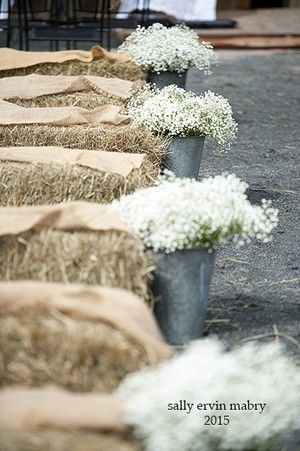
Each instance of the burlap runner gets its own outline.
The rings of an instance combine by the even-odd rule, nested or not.
[[[124,408],[122,402],[111,395],[89,394],[82,394],[70,393],[55,387],[48,387],[40,389],[29,389],[17,387],[3,389],[0,393],[0,430],[29,430],[53,428],[54,429],[82,429],[100,431],[122,431],[126,429],[126,425],[124,419]]]
[[[17,50],[9,48],[0,48],[0,71],[29,67],[45,63],[63,63],[63,62],[75,60],[88,63],[94,60],[105,59],[112,63],[127,62],[131,60],[130,54],[120,54],[106,51],[105,49],[99,46],[93,46],[90,51],[75,50],[71,50],[51,52],[30,52]]]
[[[140,168],[145,158],[145,154],[135,154],[116,152],[112,152],[72,149],[66,149],[62,147],[52,147],[0,147],[0,161],[31,163],[51,164],[79,166],[87,167],[102,172],[109,172],[118,174],[126,178],[134,169]]]
[[[0,317],[9,314],[25,316],[29,314],[48,315],[54,312],[58,312],[68,317],[100,323],[106,323],[128,336],[144,349],[151,364],[157,363],[169,358],[172,354],[171,348],[164,341],[153,316],[150,310],[144,302],[133,294],[124,290],[106,287],[90,286],[73,284],[69,286],[55,283],[37,282],[27,281],[29,282],[0,283]]]
[[[122,222],[117,214],[109,211],[107,206],[85,202],[71,202],[52,205],[38,206],[10,207],[4,207],[0,208],[0,236],[9,235],[16,235],[31,230],[38,230],[47,228],[51,228],[59,230],[77,230],[108,231],[115,230],[128,232],[127,228]]]
[[[0,125],[34,124],[38,124],[63,126],[79,124],[88,124],[99,125],[105,123],[116,125],[127,124],[131,121],[129,117],[120,113],[121,107],[114,105],[106,105],[92,110],[76,107],[31,108],[22,107],[2,100],[0,101]]]
[[[141,81],[133,82],[116,78],[109,78],[93,76],[68,76],[60,75],[54,76],[31,74],[32,75],[11,77],[0,79],[0,98],[7,99],[15,97],[27,99],[35,98],[44,95],[63,93],[67,93],[86,90],[93,90],[100,93],[105,93],[111,96],[125,99],[129,97],[132,91],[142,86],[145,82]]]

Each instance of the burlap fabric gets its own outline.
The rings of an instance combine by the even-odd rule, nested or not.
[[[130,122],[129,116],[122,114],[121,111],[122,107],[114,105],[105,105],[92,110],[88,110],[80,107],[63,107],[29,108],[25,108],[3,100],[0,100],[0,125],[24,125],[29,124],[65,126],[81,124],[94,125],[108,124],[113,125],[124,125]]]
[[[45,63],[63,63],[63,62],[75,60],[88,63],[97,60],[105,59],[112,63],[121,62],[127,62],[131,60],[130,54],[120,54],[106,51],[105,49],[99,46],[93,46],[90,51],[75,50],[71,50],[51,52],[33,52],[17,50],[9,48],[0,48],[0,71],[29,67]]]
[[[99,323],[108,324],[128,337],[145,351],[149,364],[156,364],[168,358],[172,355],[171,349],[164,341],[153,316],[149,308],[143,301],[133,294],[124,290],[106,287],[90,286],[75,284],[68,286],[56,283],[23,281],[11,283],[7,282],[0,283],[0,318],[12,314],[22,318],[28,315],[49,315],[55,312],[63,315],[68,318],[91,321],[95,324]]]
[[[117,78],[110,78],[84,75],[78,76],[56,75],[45,75],[31,74],[26,76],[21,76],[9,77],[0,79],[0,98],[4,99],[8,99],[16,97],[24,99],[32,99],[40,96],[56,94],[77,92],[91,90],[100,93],[104,93],[116,98],[127,99],[131,93],[143,85],[144,81],[138,81],[134,82]]]
[[[109,211],[108,207],[97,204],[81,202],[71,202],[53,205],[16,207],[4,207],[0,208],[0,237],[6,235],[17,235],[24,232],[35,230],[48,229],[48,228],[67,231],[81,230],[90,231],[120,231],[128,232],[128,228],[124,224],[116,213]]]
[[[82,166],[99,171],[110,172],[126,177],[135,169],[139,169],[145,158],[145,154],[133,154],[86,150],[74,149],[66,149],[62,147],[21,147],[0,147],[0,161],[40,164],[53,165],[59,165]]]

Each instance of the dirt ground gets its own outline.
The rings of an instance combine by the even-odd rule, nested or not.
[[[253,203],[259,203],[262,198],[271,199],[280,212],[280,221],[272,242],[268,244],[260,244],[254,243],[238,249],[227,246],[219,251],[211,289],[210,304],[207,321],[206,334],[215,334],[232,345],[255,336],[266,335],[259,340],[272,340],[276,338],[285,342],[292,353],[299,351],[300,315],[300,235],[299,224],[300,220],[299,199],[300,171],[299,146],[297,149],[297,136],[299,128],[299,74],[300,52],[275,51],[221,51],[219,55],[219,65],[211,76],[207,77],[194,70],[190,71],[187,88],[197,92],[202,92],[209,89],[228,98],[239,126],[238,136],[229,152],[221,155],[215,152],[214,145],[206,141],[200,177],[227,172],[232,172],[249,183],[248,196]]]

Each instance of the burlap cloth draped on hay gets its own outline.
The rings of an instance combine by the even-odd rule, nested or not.
[[[146,155],[140,154],[118,153],[86,150],[74,149],[67,149],[60,147],[50,147],[0,147],[0,161],[6,161],[24,163],[38,163],[50,165],[54,164],[63,165],[67,164],[73,166],[83,166],[97,171],[112,172],[120,175],[126,177],[135,169],[140,169]]]
[[[114,430],[121,431],[126,429],[126,424],[123,418],[124,414],[123,402],[115,398],[111,395],[98,394],[75,394],[53,387],[49,387],[42,389],[23,389],[19,387],[7,389],[0,392],[0,429],[10,429],[23,430],[45,428],[78,428],[97,431],[109,431]]]
[[[146,75],[138,65],[134,63],[128,54],[121,54],[111,53],[98,46],[94,46],[90,51],[84,51],[76,50],[52,52],[28,52],[5,48],[0,50],[0,77],[7,77],[19,75],[27,75],[31,73],[39,73],[45,75],[94,75],[106,77],[117,77],[128,80],[138,80],[145,79]]]
[[[118,97],[122,99],[126,99],[130,96],[132,92],[142,86],[145,82],[139,81],[133,82],[116,78],[109,78],[93,76],[66,76],[62,75],[52,76],[33,74],[27,76],[11,77],[0,79],[0,99],[8,99],[16,97],[24,99],[32,99],[41,96],[55,94],[77,92],[91,90],[100,93],[104,93],[114,97]]]
[[[0,392],[0,446],[2,451],[110,451],[141,451],[142,445],[132,438],[123,419],[123,404],[117,399],[111,396],[88,394],[71,394],[53,387],[46,387],[42,389],[23,389],[19,387],[14,387]]]
[[[0,436],[0,447],[1,451],[142,451],[144,448],[141,443],[134,440],[129,434],[110,432],[112,433],[102,432],[89,432],[81,430],[69,430],[48,429],[44,430],[29,431],[9,430],[2,430]]]
[[[90,51],[76,50],[72,50],[49,52],[37,52],[23,51],[10,48],[0,48],[0,71],[29,67],[45,63],[63,63],[67,61],[75,60],[87,63],[97,60],[105,59],[112,63],[123,62],[129,62],[131,59],[131,55],[124,53],[115,53],[106,51],[105,49],[99,46],[93,46]]]
[[[145,153],[158,171],[166,150],[166,142],[159,137],[152,134],[143,127],[133,127],[129,124],[123,125],[129,122],[130,117],[120,114],[121,107],[113,106],[108,106],[93,110],[88,110],[74,107],[64,108],[24,108],[0,99],[0,147],[19,146],[61,146],[66,148],[100,150],[105,151],[137,153]],[[111,123],[93,123],[96,119],[107,120]],[[73,125],[62,125],[62,121],[68,124],[72,121]],[[112,107],[113,115],[109,116]],[[114,119],[118,125],[113,124]]]
[[[171,357],[172,353],[171,348],[165,343],[149,308],[142,300],[127,291],[114,288],[73,284],[69,286],[61,284],[25,281],[0,283],[0,386],[17,385],[36,387],[50,383],[77,392],[110,392],[116,388],[127,374],[142,369],[148,365],[157,364]]]
[[[145,299],[149,299],[148,283],[153,267],[152,256],[144,251],[141,241],[130,233],[115,213],[110,212],[108,208],[99,204],[79,202],[71,202],[51,206],[21,207],[0,207],[0,280],[14,280],[27,279],[56,282],[98,284],[127,289]]]
[[[151,162],[145,154],[138,154],[72,149],[67,149],[60,147],[0,147],[0,205],[9,206],[52,204],[68,201],[84,201],[100,203],[109,203],[123,195],[129,194],[140,188],[153,185],[159,173],[159,167]]]
[[[46,125],[65,126],[80,124],[85,124],[96,125],[105,124],[120,125],[127,124],[131,121],[128,115],[121,114],[121,107],[114,105],[107,105],[91,110],[75,107],[31,108],[30,109],[19,106],[3,100],[0,100],[0,125],[42,124]]]
[[[10,314],[23,317],[30,315],[50,315],[54,312],[62,314],[67,318],[90,321],[95,324],[107,324],[118,330],[142,348],[149,364],[156,364],[170,357],[172,353],[170,347],[165,343],[149,308],[143,301],[131,293],[124,290],[93,286],[77,285],[66,286],[62,284],[58,284],[27,281],[29,282],[0,283],[0,319]]]
[[[84,124],[68,126],[44,125],[35,124],[5,125],[0,125],[0,147],[21,146],[57,146],[75,149],[86,149],[107,151],[136,153],[140,154],[145,153],[153,165],[159,170],[164,155],[166,151],[166,143],[159,137],[153,135],[143,127],[135,128],[128,125],[116,125],[106,124],[96,125]],[[31,108],[26,108],[27,114],[30,115]]]
[[[115,230],[117,231],[128,232],[128,228],[122,222],[116,213],[110,212],[108,208],[102,205],[82,202],[75,202],[71,203],[65,203],[48,206],[49,205],[30,207],[6,207],[0,208],[0,237],[6,235],[15,235],[32,230],[40,230],[46,228],[68,231],[78,231],[82,230],[89,231],[110,231]]]

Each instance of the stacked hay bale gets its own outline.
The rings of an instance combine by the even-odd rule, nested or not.
[[[146,78],[146,74],[133,62],[128,54],[117,54],[108,52],[99,46],[94,46],[90,51],[72,50],[68,51],[46,52],[28,52],[5,48],[0,49],[0,78],[7,77],[32,74],[32,73],[44,75],[92,75],[104,77],[117,77],[132,81]]]
[[[155,169],[155,179],[158,174],[162,158],[165,152],[165,143],[142,128],[131,128],[129,118],[126,114],[126,104],[132,93],[142,85],[142,81],[134,82],[113,78],[86,76],[79,77],[73,76],[42,76],[33,74],[29,76],[5,78],[0,80],[0,146],[56,146],[77,149],[99,150],[113,152],[145,153]]]
[[[0,48],[0,78],[18,74],[18,77],[0,79],[0,225],[0,334],[0,386],[4,388],[15,384],[31,387],[41,387],[50,384],[78,393],[111,392],[128,373],[170,358],[171,351],[162,338],[148,306],[144,301],[149,300],[148,283],[153,267],[151,256],[144,252],[141,242],[131,235],[118,216],[102,204],[155,182],[165,150],[164,142],[144,130],[131,128],[126,111],[127,98],[140,84],[122,80],[92,76],[110,77],[119,75],[128,80],[145,79],[141,70],[126,56],[112,55],[98,47],[89,52],[21,52]],[[142,447],[125,432],[109,432],[117,429],[90,425],[75,398],[71,418],[81,412],[84,425],[79,420],[69,424],[55,422],[59,415],[51,423],[43,422],[44,430],[34,429],[30,422],[16,429],[7,423],[9,405],[21,405],[22,395],[13,395],[10,402],[2,404],[3,417],[0,416],[0,448],[6,451],[16,449],[37,450],[41,449],[103,451],[109,449],[124,451],[139,451]],[[67,74],[72,76],[20,76],[21,74]],[[32,398],[28,391],[27,409]],[[103,402],[110,416],[110,407]],[[53,408],[51,395],[49,411]],[[40,415],[35,407],[36,419]]]
[[[154,183],[159,173],[161,161],[164,151],[164,143],[142,129],[133,129],[128,125],[129,119],[124,110],[126,102],[131,93],[142,84],[119,79],[88,76],[81,77],[49,76],[32,75],[27,77],[13,77],[0,80],[0,141],[2,146],[10,146],[0,148],[0,196],[2,205],[33,205],[78,200],[107,203],[138,188]],[[85,98],[80,97],[80,102],[87,102],[86,107],[97,106],[97,108],[90,109],[74,106],[69,96],[75,99],[83,93]],[[19,106],[23,101],[30,103],[31,109]],[[35,106],[41,105],[52,105],[41,108]],[[107,104],[112,101],[120,105]]]
[[[87,77],[43,76],[32,75],[25,77],[13,77],[0,80],[0,126],[0,141],[2,146],[54,146],[115,152],[146,153],[158,172],[165,149],[165,143],[142,128],[131,128],[126,111],[126,102],[134,90],[141,86],[140,82],[133,83],[125,80],[85,76]]]
[[[133,91],[139,84],[124,80],[94,77],[68,77],[38,76],[34,75],[27,77],[14,77],[0,81],[0,138],[2,146],[0,160],[0,185],[2,205],[26,205],[53,204],[63,201],[82,200],[105,203],[143,186],[153,184],[160,170],[160,164],[164,150],[164,143],[145,131],[131,128],[129,118],[124,111],[124,104]],[[28,244],[25,256],[32,255],[31,269],[27,271],[19,259],[18,269],[13,277],[11,269],[9,278],[36,278],[35,269],[42,268],[34,256],[40,255],[39,246],[44,240],[48,249],[56,249],[56,242],[63,242],[70,250],[63,258],[66,262],[45,262],[44,269],[39,272],[44,280],[74,282],[101,283],[128,288],[145,298],[147,294],[146,284],[147,272],[139,262],[142,283],[138,283],[125,272],[124,280],[113,280],[112,273],[107,279],[105,270],[98,274],[96,270],[88,271],[90,277],[86,277],[85,258],[89,255],[92,244],[98,250],[104,250],[111,247],[113,256],[119,247],[132,255],[131,250],[136,246],[143,255],[141,248],[131,236],[112,233],[108,236],[102,233],[104,240],[100,247],[97,240],[99,233],[89,230],[86,235],[83,229],[77,237],[63,230],[56,230],[52,226],[53,230],[39,230],[36,234],[29,230],[23,231],[27,237],[20,237]],[[75,106],[58,106],[39,108],[26,108],[17,104],[19,100],[41,101],[56,105],[64,101],[61,97],[57,103],[56,96],[81,93],[87,90],[97,95],[120,99],[120,105],[105,104],[91,110]],[[4,255],[14,241],[12,237],[2,239]],[[72,267],[75,260],[83,267],[79,272]],[[6,279],[7,269],[1,264],[0,274]],[[59,271],[59,275],[54,274],[57,268],[65,268]],[[136,267],[133,261],[129,266]],[[20,243],[19,237],[14,244]],[[117,267],[116,259],[113,264]],[[114,150],[120,154],[115,155]],[[142,289],[136,288],[143,285]]]

